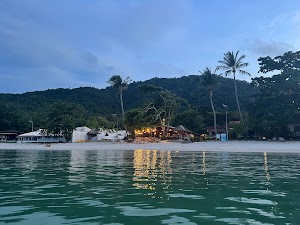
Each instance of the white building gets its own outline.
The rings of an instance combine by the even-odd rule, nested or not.
[[[108,140],[113,140],[111,141],[118,140],[123,140],[126,136],[126,131],[124,130],[114,131],[116,130],[110,129],[106,130],[100,129],[99,131],[91,130],[90,128],[86,127],[78,127],[73,130],[72,141],[73,142],[95,141]]]
[[[74,129],[73,128],[72,137],[72,142],[76,142],[87,141],[88,139],[88,132],[92,131],[91,130],[91,129],[85,126],[81,127],[78,127]]]
[[[62,134],[60,135],[48,134],[46,129],[39,129],[39,130],[23,134],[17,136],[17,143],[55,143],[64,142],[66,141]]]

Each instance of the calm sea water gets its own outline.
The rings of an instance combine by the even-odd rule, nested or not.
[[[252,153],[231,153],[158,151],[148,150],[122,151],[84,151],[34,151],[0,150],[0,224],[126,224],[132,225],[163,224],[203,224],[207,225],[230,224],[238,225],[247,224],[261,225],[278,224],[300,224],[300,154]]]

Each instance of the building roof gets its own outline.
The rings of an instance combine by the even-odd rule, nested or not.
[[[178,131],[180,132],[181,131],[188,133],[194,133],[192,131],[182,125],[180,125],[174,128],[176,129],[173,130]]]
[[[27,133],[22,134],[17,137],[23,137],[34,136],[32,137],[44,136],[45,134],[45,130],[43,129],[39,129],[39,130]]]
[[[17,131],[13,130],[9,131],[0,131],[0,134],[5,135],[12,135],[10,134],[18,135],[22,133],[22,132]]]
[[[99,132],[95,130],[91,130],[86,134],[91,135],[99,134]]]
[[[91,129],[85,126],[81,127],[77,127],[72,131],[78,131],[87,132],[91,131]]]
[[[47,129],[37,129],[39,130],[27,133],[22,134],[17,137],[34,137],[49,136],[64,136],[60,134],[51,134],[47,132]]]

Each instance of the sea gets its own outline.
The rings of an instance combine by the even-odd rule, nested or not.
[[[258,152],[254,153],[189,151],[151,150],[138,149],[113,151],[107,150],[93,150],[83,149],[79,150],[0,150],[0,224],[18,224],[22,225],[49,224],[80,225],[84,224],[119,225],[153,225],[157,224],[216,225],[300,225],[300,153],[278,153]]]

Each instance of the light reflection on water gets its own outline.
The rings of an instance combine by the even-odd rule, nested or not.
[[[176,224],[257,224],[263,225],[272,224],[300,224],[300,154],[255,153],[189,152],[145,150],[140,149],[133,151],[108,151],[104,150],[94,151],[83,150],[65,151],[24,151],[4,150],[0,151],[0,223],[25,224]]]

